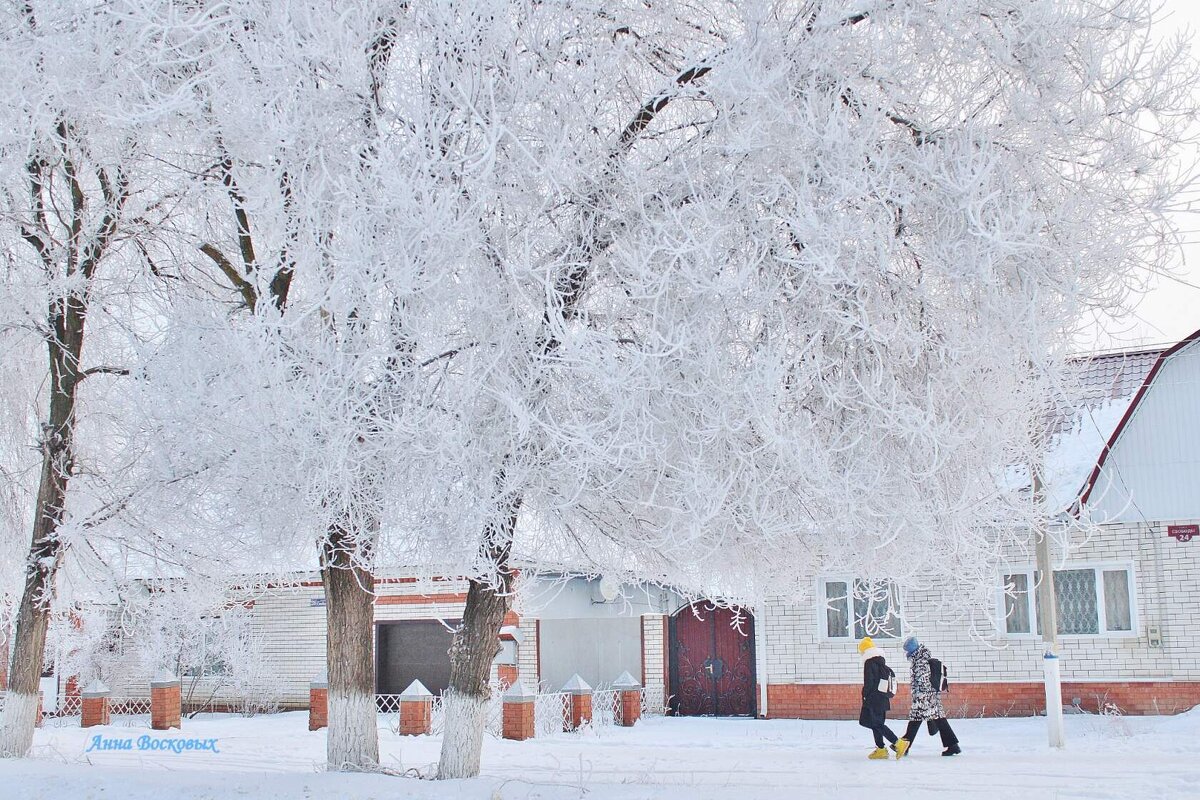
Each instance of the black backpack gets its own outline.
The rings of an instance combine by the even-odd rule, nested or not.
[[[936,658],[929,658],[930,672],[930,680],[933,690],[937,692],[947,692],[949,688],[948,671],[943,662]]]

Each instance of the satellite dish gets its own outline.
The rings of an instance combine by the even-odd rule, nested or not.
[[[620,596],[621,592],[621,585],[617,580],[609,576],[602,576],[599,582],[598,589],[600,595],[604,602],[612,602]]]

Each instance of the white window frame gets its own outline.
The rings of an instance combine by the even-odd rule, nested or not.
[[[1053,571],[1090,570],[1096,573],[1095,588],[1099,632],[1095,634],[1059,634],[1059,640],[1093,640],[1099,638],[1135,638],[1140,636],[1140,620],[1135,566],[1129,561],[1071,562],[1054,567]],[[997,616],[1001,636],[1012,639],[1042,639],[1038,629],[1037,588],[1034,578],[1037,567],[1028,563],[1001,570],[999,577],[1000,588],[997,597]],[[1127,575],[1130,611],[1130,631],[1108,631],[1104,599],[1103,575],[1104,571],[1124,571]],[[1029,590],[1027,600],[1031,631],[1027,633],[1011,633],[1007,631],[1005,576],[1023,574],[1027,576]]]
[[[816,620],[818,639],[830,642],[858,642],[854,629],[853,588],[856,580],[865,582],[867,579],[835,574],[821,576],[816,579],[815,596],[818,601]],[[827,622],[828,599],[825,585],[830,582],[846,582],[848,589],[849,619],[847,636],[831,636],[828,631]],[[901,587],[889,579],[878,579],[893,583],[895,592],[897,617],[899,631],[895,637],[887,637],[885,641],[902,641],[905,635],[903,612],[905,601]],[[867,633],[874,638],[882,638],[875,634]]]

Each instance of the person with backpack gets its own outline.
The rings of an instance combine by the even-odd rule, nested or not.
[[[895,692],[895,673],[887,666],[883,653],[876,647],[870,637],[864,637],[857,646],[863,663],[862,705],[859,720],[861,726],[871,729],[876,747],[867,757],[872,760],[887,759],[889,754],[884,741],[890,742],[898,758],[904,755],[909,743],[895,734],[886,724],[887,713],[890,709],[890,701]]]
[[[946,718],[941,699],[941,693],[948,690],[947,670],[942,662],[932,657],[927,648],[912,635],[903,641],[903,648],[910,662],[911,684],[911,704],[907,729],[900,741],[908,743],[902,750],[897,745],[897,757],[904,755],[910,748],[923,722],[927,722],[930,734],[940,733],[944,756],[954,756],[961,753],[958,739]]]

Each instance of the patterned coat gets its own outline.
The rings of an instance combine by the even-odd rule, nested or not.
[[[924,645],[920,645],[909,657],[911,676],[911,694],[912,700],[909,717],[910,720],[929,720],[945,718],[945,714],[939,692],[934,690],[931,680],[930,654]]]

